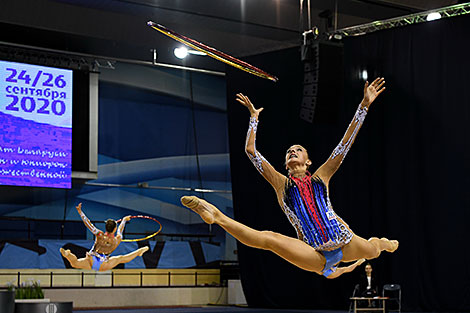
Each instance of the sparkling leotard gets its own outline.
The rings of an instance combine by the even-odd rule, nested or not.
[[[341,247],[349,243],[354,235],[347,224],[334,212],[328,194],[328,188],[319,176],[312,176],[309,172],[304,178],[286,177],[276,171],[256,148],[256,135],[258,124],[257,114],[251,116],[245,144],[245,151],[257,170],[269,181],[276,191],[279,203],[296,231],[298,238],[322,253],[325,258],[325,265],[321,273],[327,277],[336,271],[336,265],[341,261],[343,256]],[[335,172],[344,159],[365,119],[369,107],[361,102],[345,134],[325,164],[330,176]]]
[[[308,175],[303,178],[289,177],[286,182],[282,203],[283,209],[291,223],[297,231],[298,238],[302,240],[319,251],[327,251],[339,248],[349,243],[353,236],[346,223],[339,218],[333,210],[328,195],[327,189],[321,178]]]
[[[325,183],[318,176],[313,176],[308,173],[304,178],[288,177],[282,190],[275,187],[279,202],[283,210],[296,231],[298,238],[319,251],[331,251],[342,247],[351,241],[353,234],[349,227],[333,210]],[[277,173],[265,158],[256,149],[256,136],[258,121],[256,117],[251,117],[247,134],[245,146],[247,147],[252,134],[253,136],[253,153],[246,153],[259,172],[263,175],[269,175],[274,178],[273,172]],[[353,130],[350,135],[344,137],[335,149],[330,159],[339,158],[339,162],[342,162],[350,147],[367,113],[367,109],[360,105],[349,127]],[[277,176],[283,176],[278,173]]]

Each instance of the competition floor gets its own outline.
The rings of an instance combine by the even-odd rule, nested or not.
[[[164,308],[142,309],[122,309],[118,310],[114,309],[110,310],[74,310],[74,313],[135,313],[203,313],[268,313],[272,312],[285,313],[346,313],[349,311],[335,311],[313,310],[293,310],[286,309],[282,310],[272,309],[252,308],[248,308],[229,306],[218,306],[216,307],[196,307],[174,308]]]
[[[206,307],[189,307],[167,308],[132,309],[110,309],[88,310],[74,310],[73,313],[272,313],[270,312],[277,313],[350,313],[346,310],[341,311],[335,310],[310,310],[288,309],[273,309],[253,308],[249,308],[233,306],[208,306]],[[402,312],[403,313],[414,313],[412,312]]]
[[[74,310],[73,313],[272,313],[270,312],[279,313],[348,313],[347,310],[340,311],[332,310],[316,310],[282,309],[249,308],[233,306],[210,306],[206,307],[194,307],[172,308],[161,308],[139,309],[110,309],[88,310]],[[404,313],[414,313],[412,312],[401,312]]]

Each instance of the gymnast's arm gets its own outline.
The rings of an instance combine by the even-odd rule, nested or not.
[[[102,231],[96,228],[86,216],[81,209],[82,203],[79,203],[77,207],[76,205],[76,208],[78,212],[86,227],[96,236],[98,236],[98,234],[102,233]]]
[[[343,137],[328,159],[314,174],[318,176],[327,184],[332,176],[339,168],[355,139],[364,121],[369,108],[373,101],[385,90],[384,83],[385,83],[384,78],[376,78],[370,85],[366,81],[364,88],[364,97],[357,110]]]
[[[262,108],[256,110],[248,97],[243,95],[244,94],[239,93],[236,100],[240,103],[248,108],[251,114],[249,128],[247,134],[245,147],[245,151],[247,155],[252,162],[260,173],[273,187],[277,191],[284,186],[285,181],[286,177],[274,169],[271,165],[261,154],[256,148],[256,134],[257,130],[259,113],[264,109]]]
[[[122,239],[122,233],[123,233],[126,222],[130,220],[131,216],[127,216],[123,218],[118,228],[116,236],[117,239],[120,240]]]

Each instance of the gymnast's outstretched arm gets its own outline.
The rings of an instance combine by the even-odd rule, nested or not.
[[[117,239],[120,240],[122,239],[122,233],[123,233],[126,222],[130,220],[131,216],[127,216],[123,218],[118,228],[116,236]]]
[[[96,228],[86,216],[81,209],[82,203],[79,203],[76,207],[77,210],[85,225],[96,237],[99,233],[102,233],[102,231]]]
[[[251,116],[249,126],[246,139],[245,150],[246,153],[256,168],[262,175],[273,187],[277,191],[284,186],[284,184],[286,177],[275,170],[272,166],[261,154],[256,148],[256,135],[258,123],[259,114],[264,108],[256,109],[247,96],[240,93],[237,96],[236,100],[243,105],[249,109]]]
[[[355,139],[362,125],[371,104],[385,89],[384,85],[385,83],[384,78],[376,78],[370,85],[367,81],[364,86],[364,97],[359,106],[345,134],[326,162],[315,172],[315,175],[321,177],[324,182],[328,183],[330,179],[338,169],[344,159]]]

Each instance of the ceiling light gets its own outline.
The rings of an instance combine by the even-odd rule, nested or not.
[[[368,78],[368,74],[367,70],[363,70],[361,74],[362,75],[360,75],[363,80],[367,80]]]
[[[436,20],[441,18],[441,14],[438,12],[433,12],[429,14],[428,14],[426,18],[427,21],[431,21]]]
[[[184,59],[188,54],[188,49],[184,47],[174,48],[174,54],[177,58],[182,59]]]

